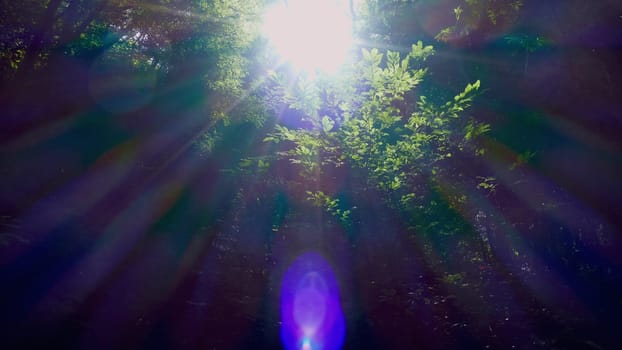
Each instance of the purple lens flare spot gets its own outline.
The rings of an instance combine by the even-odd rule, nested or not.
[[[285,274],[282,282],[280,303],[281,307],[281,337],[286,349],[291,350],[327,350],[340,349],[344,340],[345,328],[345,322],[339,299],[339,290],[336,278],[329,264],[318,253],[310,252],[302,255],[293,262]]]

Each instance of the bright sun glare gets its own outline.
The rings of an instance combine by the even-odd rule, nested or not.
[[[333,73],[343,64],[353,43],[352,30],[352,20],[348,10],[347,1],[341,0],[280,0],[266,12],[263,22],[263,32],[284,61],[288,62],[296,69],[312,73],[318,71]]]

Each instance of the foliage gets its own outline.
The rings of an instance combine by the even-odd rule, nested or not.
[[[351,228],[352,224],[352,211],[356,209],[356,206],[348,209],[343,208],[342,201],[338,198],[334,198],[328,195],[321,191],[307,191],[308,198],[307,199],[315,206],[323,209],[337,219],[342,226],[347,229]]]
[[[450,2],[417,0],[413,1],[395,0],[367,0],[359,3],[356,11],[357,15],[357,31],[364,37],[374,43],[389,43],[399,45],[412,42],[414,37],[421,37],[423,30],[440,42],[450,42],[467,38],[471,38],[474,34],[493,31],[494,27],[501,28],[516,21],[523,6],[523,0],[459,0]],[[427,27],[428,23],[433,23],[433,29]]]
[[[480,30],[488,25],[496,26],[514,21],[523,6],[523,2],[519,0],[500,1],[494,0],[462,0],[459,5],[452,9],[455,19],[455,23],[442,29],[435,37],[436,40],[444,42],[450,41],[454,39],[468,36],[474,32]]]
[[[526,73],[527,71],[529,60],[529,55],[542,49],[546,46],[550,44],[549,40],[542,36],[536,36],[524,34],[515,34],[513,35],[509,35],[504,38],[505,42],[511,47],[513,47],[519,51],[524,51],[524,67],[523,72]]]
[[[113,66],[122,60],[124,68],[128,61],[136,71],[157,71],[161,81],[160,86],[174,86],[190,78],[198,81],[202,90],[212,98],[207,112],[210,119],[227,118],[232,109],[232,102],[246,94],[246,82],[248,61],[246,51],[256,38],[259,15],[263,1],[227,1],[221,0],[181,1],[159,0],[141,1],[129,0],[65,1],[61,0],[39,1],[32,0],[25,2],[3,1],[0,14],[3,19],[0,23],[0,69],[6,81],[17,81],[25,85],[31,80],[38,79],[37,72],[50,63],[50,57],[61,55],[78,57],[89,62],[102,62],[106,66]]]
[[[429,211],[434,205],[429,190],[454,171],[451,166],[451,158],[458,154],[474,156],[481,155],[483,150],[477,147],[475,140],[489,130],[489,126],[465,115],[480,87],[479,81],[469,84],[451,100],[441,104],[433,104],[423,95],[419,94],[414,111],[407,108],[417,95],[417,88],[428,70],[422,65],[434,52],[433,48],[418,42],[404,58],[399,52],[387,51],[386,55],[375,49],[369,50],[363,49],[360,60],[351,67],[348,75],[333,83],[320,82],[311,84],[303,78],[289,93],[286,86],[281,85],[283,100],[288,106],[302,114],[301,118],[309,122],[306,127],[290,128],[279,124],[264,141],[292,145],[279,154],[301,168],[301,173],[309,183],[317,182],[326,167],[348,166],[360,173],[355,191],[362,195],[368,191],[381,191],[385,203],[401,212],[410,213],[409,217],[414,218],[413,212]],[[343,221],[347,221],[350,212],[339,208],[339,203],[322,192],[311,192],[309,198]],[[333,97],[327,103],[338,106],[337,110],[317,103],[320,92]],[[320,115],[324,110],[332,110],[332,114]],[[456,195],[455,201],[464,200],[463,195]],[[353,86],[350,91],[342,86]],[[335,96],[334,91],[340,91],[341,95]]]
[[[350,347],[368,344],[417,348],[400,337],[408,333],[425,348],[585,347],[602,348],[609,329],[595,330],[594,324],[613,319],[619,307],[616,229],[601,212],[613,214],[617,181],[611,141],[594,139],[588,118],[569,125],[582,113],[569,115],[541,97],[563,98],[592,82],[607,81],[611,54],[606,48],[608,22],[598,22],[601,46],[575,59],[580,50],[549,50],[551,61],[563,63],[544,77],[533,74],[520,80],[520,96],[513,96],[516,74],[476,80],[500,72],[512,73],[522,68],[504,54],[523,54],[526,72],[529,58],[550,43],[541,35],[502,33],[519,13],[523,2],[511,0],[368,0],[358,12],[357,29],[366,47],[340,77],[297,77],[261,56],[256,20],[264,0],[0,0],[0,78],[2,82],[2,157],[3,194],[0,230],[4,301],[3,320],[18,326],[10,332],[38,344],[67,345],[84,331],[98,339],[113,336],[107,344],[150,344],[163,337],[184,347],[201,347],[212,335],[176,337],[165,328],[178,327],[176,307],[199,304],[202,314],[244,300],[237,322],[248,325],[249,309],[257,322],[263,322],[261,299],[282,263],[303,249],[320,249],[344,275],[344,296],[354,296],[380,334],[394,333],[375,343],[356,336]],[[480,35],[501,39],[509,50],[466,50],[459,45],[442,45],[443,57],[434,58],[434,47],[412,42],[421,35],[453,43]],[[114,334],[109,326],[99,329],[101,309],[118,299],[139,301],[139,308],[116,308],[112,321],[141,320],[141,325],[163,325]],[[581,38],[592,31],[579,27],[591,9],[607,6],[577,1],[559,8]],[[472,111],[484,84],[493,95],[480,106],[495,123],[495,132]],[[196,303],[187,287],[221,285],[207,303]],[[100,102],[110,91],[120,104],[132,104],[133,95],[148,96],[135,108],[109,109]],[[585,96],[615,96],[611,81]],[[238,333],[218,339],[218,347],[239,343]],[[572,33],[541,27],[542,32],[564,34],[563,42],[575,42]],[[592,61],[601,75],[574,67]],[[99,277],[96,290],[87,276],[90,269]],[[178,273],[174,278],[162,278],[160,271]],[[445,64],[445,73],[427,70]],[[513,28],[533,28],[531,20]],[[443,342],[433,347],[428,338]],[[245,343],[257,343],[251,334]],[[584,329],[571,326],[584,321]]]
[[[529,53],[532,53],[545,46],[549,44],[549,41],[545,38],[541,36],[532,36],[524,34],[516,34],[512,35],[509,35],[504,38],[508,45],[517,47]]]

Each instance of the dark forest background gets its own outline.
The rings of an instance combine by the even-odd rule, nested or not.
[[[470,83],[481,81],[480,91],[463,115],[489,129],[470,142],[477,156],[458,154],[434,163],[440,172],[421,175],[404,187],[417,192],[415,204],[398,202],[371,170],[346,159],[344,166],[322,165],[322,177],[309,176],[285,155],[295,145],[267,142],[279,124],[296,129],[293,119],[305,117],[273,93],[278,89],[265,73],[269,68],[289,74],[287,67],[278,67],[264,40],[256,36],[264,1],[92,0],[0,1],[0,347],[5,348],[280,348],[278,290],[285,269],[302,251],[319,250],[331,264],[340,283],[342,307],[346,318],[345,349],[479,348],[615,349],[620,341],[621,288],[620,211],[622,148],[622,6],[616,1],[457,1],[370,1],[355,11],[361,48],[402,51],[421,40],[437,52],[425,61],[428,72],[416,91],[434,102],[450,100]],[[414,99],[406,98],[400,112],[418,109]]]

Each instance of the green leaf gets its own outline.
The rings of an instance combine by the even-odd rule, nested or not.
[[[399,52],[394,52],[389,50],[388,52],[387,50],[387,65],[389,68],[394,69],[399,66],[400,62],[400,56]]]
[[[322,128],[325,133],[328,133],[333,127],[335,123],[332,119],[327,116],[324,116],[321,121],[322,125]]]
[[[454,8],[454,12],[456,20],[457,21],[461,20],[460,19],[460,17],[463,12],[463,10],[461,6],[457,6],[459,7]]]
[[[422,41],[418,41],[417,43],[412,45],[410,54],[409,55],[416,60],[423,61],[427,60],[428,56],[429,57],[435,54],[434,47],[429,45],[424,47]]]

